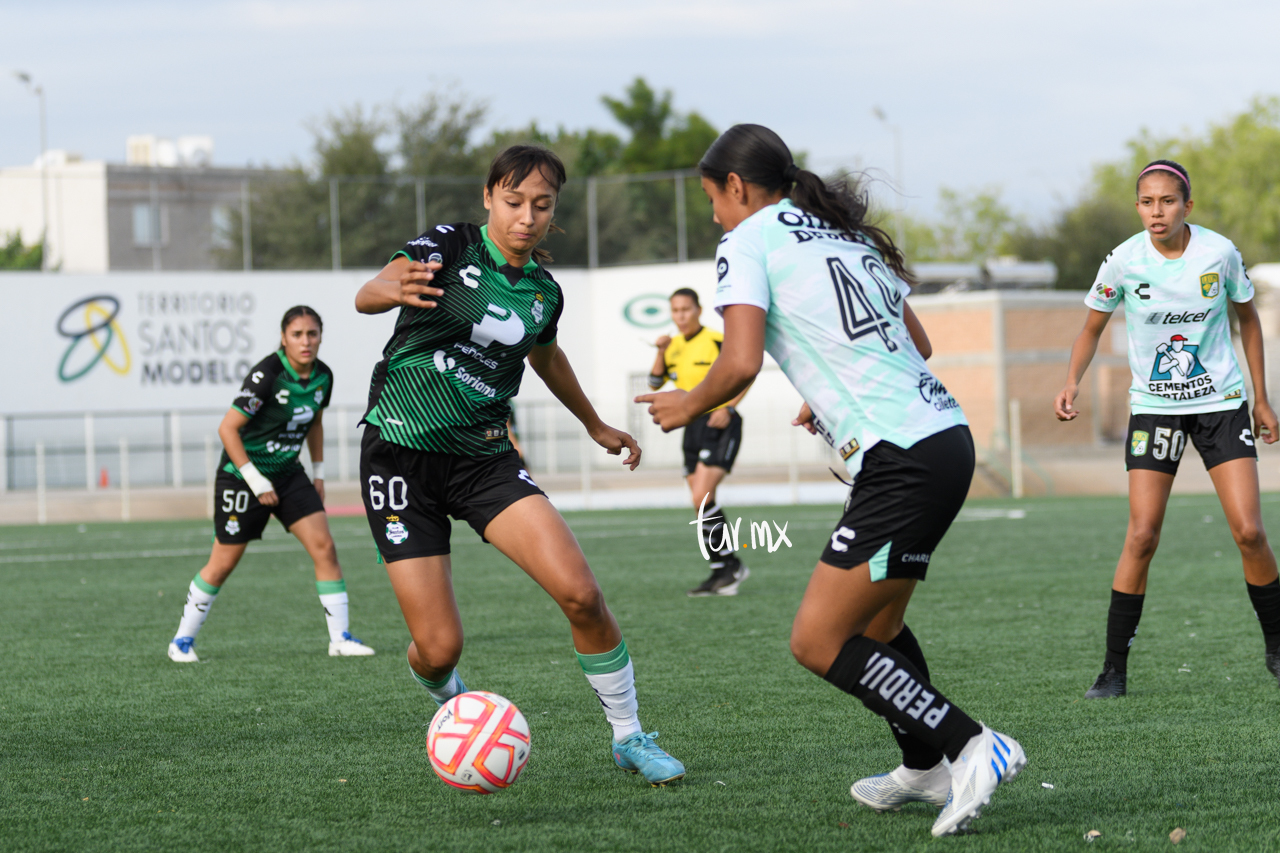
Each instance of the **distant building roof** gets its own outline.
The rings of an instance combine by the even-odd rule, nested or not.
[[[912,265],[910,269],[918,283],[914,291],[918,293],[953,292],[994,289],[1051,289],[1057,281],[1057,269],[1052,261],[1023,261],[1016,258],[1001,257],[988,260],[984,263],[940,262],[925,262]]]

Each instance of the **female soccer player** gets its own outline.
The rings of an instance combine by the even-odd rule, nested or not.
[[[1053,402],[1060,421],[1075,420],[1078,387],[1112,312],[1124,303],[1132,377],[1126,461],[1130,504],[1128,530],[1113,581],[1103,670],[1086,694],[1087,699],[1125,696],[1127,685],[1127,658],[1141,616],[1150,564],[1156,551],[1169,495],[1187,441],[1195,445],[1210,475],[1242,557],[1246,586],[1264,635],[1266,668],[1280,681],[1280,580],[1261,516],[1255,435],[1270,445],[1278,439],[1277,418],[1267,398],[1262,334],[1252,286],[1237,249],[1226,237],[1184,221],[1193,208],[1188,171],[1171,160],[1155,160],[1140,172],[1136,186],[1136,207],[1145,229],[1109,253],[1085,302],[1089,310],[1072,350],[1066,385]],[[1230,333],[1228,305],[1233,303],[1253,387],[1253,425]]]
[[[349,634],[348,596],[324,510],[323,409],[329,405],[333,382],[332,372],[317,356],[322,334],[322,320],[312,308],[300,305],[289,309],[281,321],[281,348],[258,363],[250,372],[218,430],[224,447],[215,481],[215,540],[209,560],[192,581],[179,628],[168,648],[169,657],[176,662],[198,662],[193,643],[220,590],[244,554],[247,543],[260,537],[272,514],[297,537],[315,563],[316,586],[329,628],[329,656],[374,655],[374,650]],[[313,464],[314,483],[308,479],[298,457],[305,438]]]
[[[928,337],[907,304],[903,256],[883,231],[865,222],[866,201],[842,181],[826,185],[816,174],[797,168],[784,141],[760,125],[737,125],[720,136],[699,163],[703,187],[726,234],[718,249],[716,306],[726,324],[722,354],[696,389],[638,396],[664,430],[674,429],[740,393],[758,374],[766,348],[807,402],[796,421],[838,448],[855,483],[845,509],[813,574],[793,626],[791,649],[798,661],[888,720],[903,751],[903,765],[889,773],[858,780],[850,790],[856,800],[879,811],[916,800],[944,806],[931,832],[949,835],[975,819],[1000,782],[1012,779],[1027,761],[1020,744],[971,719],[931,685],[923,652],[902,618],[917,582],[924,579],[932,553],[966,498],[974,467],[974,449],[964,415],[954,399],[926,367]]]
[[[543,265],[549,257],[536,247],[549,231],[566,170],[555,153],[521,144],[502,151],[492,162],[482,198],[490,216],[484,228],[465,223],[437,226],[408,243],[356,296],[356,308],[364,314],[400,310],[394,333],[374,371],[361,454],[361,476],[367,516],[412,637],[407,656],[412,675],[439,705],[466,689],[456,670],[464,635],[451,586],[450,516],[464,520],[522,569],[554,599],[568,618],[578,659],[613,728],[612,756],[617,765],[659,786],[684,776],[684,766],[655,745],[656,732],[645,735],[638,720],[633,668],[621,632],[571,531],[521,464],[508,438],[509,399],[518,393],[525,359],[594,439],[613,456],[628,451],[623,464],[634,470],[642,452],[632,437],[601,422],[555,340],[564,294]]]
[[[685,428],[683,438],[684,474],[690,489],[693,505],[708,522],[700,527],[707,553],[712,555],[710,576],[698,586],[688,591],[690,597],[737,595],[740,583],[750,574],[720,531],[726,515],[716,498],[717,486],[731,470],[741,443],[742,419],[735,409],[745,395],[745,391],[732,400],[698,417]],[[669,378],[679,389],[690,390],[701,381],[720,353],[723,335],[700,324],[701,306],[697,292],[690,288],[680,288],[670,298],[671,315],[679,333],[674,337],[663,335],[654,343],[658,350],[648,381],[650,389],[659,390]]]

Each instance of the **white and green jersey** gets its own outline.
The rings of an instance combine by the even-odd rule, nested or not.
[[[908,286],[891,271],[875,248],[832,227],[785,200],[754,213],[722,238],[717,254],[718,285],[714,304],[718,312],[734,304],[751,304],[767,311],[765,347],[815,414],[814,422],[821,435],[840,452],[851,475],[859,472],[866,452],[883,440],[906,449],[923,439],[967,421],[957,402],[930,370],[911,339],[902,317]]]
[[[1146,230],[1132,237],[1111,252],[1100,268],[1097,280],[1084,301],[1090,309],[1110,313],[1123,303],[1128,337],[1128,356],[1132,374],[1130,405],[1132,413],[1189,414],[1236,409],[1245,398],[1243,378],[1232,346],[1227,301],[1241,303],[1251,301],[1255,293],[1237,248],[1226,238],[1201,226],[1190,225],[1191,237],[1180,259],[1167,259],[1155,249]]]

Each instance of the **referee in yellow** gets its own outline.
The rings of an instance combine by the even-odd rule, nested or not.
[[[703,526],[703,535],[711,561],[711,574],[703,583],[687,592],[692,597],[737,595],[740,583],[750,574],[726,541],[723,528],[725,514],[716,497],[717,487],[731,469],[741,444],[742,420],[735,408],[746,394],[745,390],[729,402],[702,415],[685,427],[683,441],[684,463],[683,472],[691,491],[692,504],[697,509],[706,501],[703,518],[714,519]],[[700,325],[701,308],[698,295],[692,288],[680,288],[670,298],[671,317],[680,333],[673,337],[664,335],[655,342],[657,353],[649,378],[650,389],[658,390],[670,379],[680,390],[690,390],[701,382],[720,353],[723,334]]]

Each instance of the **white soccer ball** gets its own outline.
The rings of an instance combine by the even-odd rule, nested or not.
[[[528,761],[530,750],[530,731],[526,719],[515,705],[501,695],[480,691],[470,691],[455,696],[441,706],[431,721],[426,742],[428,756],[437,775],[448,785],[479,794],[495,793],[513,784]]]

